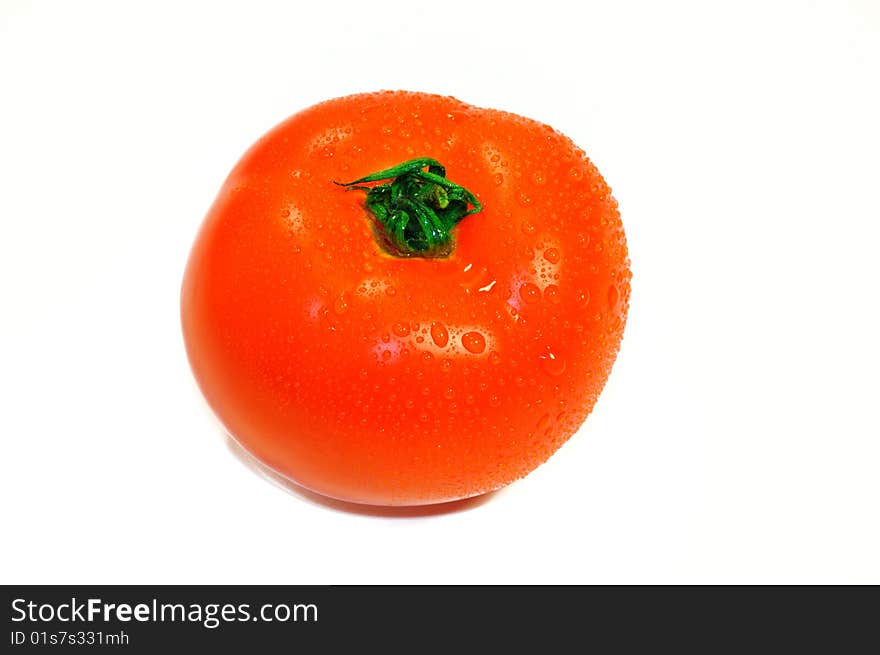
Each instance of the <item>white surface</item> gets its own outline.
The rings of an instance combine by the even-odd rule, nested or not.
[[[877,2],[633,3],[442,3],[442,12],[427,3],[32,3],[0,2],[0,312],[0,404],[2,415],[0,583],[723,582],[880,582],[880,347],[877,283],[880,279],[880,6]],[[248,145],[285,116],[328,97],[383,87],[433,91],[538,118],[560,129],[587,150],[616,192],[628,234],[634,273],[631,317],[612,379],[588,423],[547,465],[490,499],[441,515],[395,517],[353,514],[268,483],[230,449],[191,379],[178,328],[178,291],[185,259],[196,229],[226,174]]]

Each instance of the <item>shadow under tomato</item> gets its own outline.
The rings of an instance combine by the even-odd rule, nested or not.
[[[299,485],[268,467],[255,458],[229,435],[224,433],[225,443],[230,452],[245,466],[254,473],[301,500],[330,509],[346,513],[389,518],[414,518],[435,516],[466,511],[479,507],[497,495],[501,490],[459,500],[436,504],[415,506],[381,506],[353,503],[324,496]]]

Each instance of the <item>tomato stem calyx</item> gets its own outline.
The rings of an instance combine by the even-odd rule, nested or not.
[[[417,158],[346,183],[333,182],[347,190],[367,191],[366,207],[376,219],[387,249],[391,254],[402,257],[423,257],[434,258],[448,256],[452,251],[453,244],[451,231],[464,217],[480,212],[483,206],[469,190],[447,179],[445,167],[434,159]],[[366,184],[391,180],[371,187]]]

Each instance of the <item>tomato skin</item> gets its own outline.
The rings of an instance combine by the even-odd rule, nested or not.
[[[192,369],[208,402],[233,437],[265,464],[309,489],[342,500],[379,505],[415,505],[448,501],[488,492],[524,476],[551,456],[584,422],[607,379],[623,333],[630,291],[626,242],[616,203],[597,169],[566,137],[539,123],[507,113],[473,107],[452,98],[409,92],[380,92],[330,100],[292,116],[257,142],[231,172],[198,233],[185,273],[181,299],[183,333]],[[362,196],[334,185],[417,157],[432,157],[445,164],[449,178],[474,192],[484,210],[463,220],[455,230],[455,252],[442,260],[389,256],[377,242]]]

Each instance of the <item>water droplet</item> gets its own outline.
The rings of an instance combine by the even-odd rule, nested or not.
[[[467,351],[474,354],[479,354],[485,351],[486,345],[485,337],[480,333],[473,330],[462,335],[461,340],[462,344]]]
[[[540,301],[541,297],[541,291],[536,285],[529,283],[524,283],[520,289],[520,296],[526,303],[535,303]]]
[[[616,285],[609,285],[608,294],[608,300],[609,306],[612,310],[615,309],[620,299],[620,294],[619,290]]]
[[[496,394],[494,394],[489,397],[489,403],[491,407],[496,407],[500,406],[501,402],[501,401],[500,397]]]
[[[560,256],[559,250],[555,248],[548,248],[544,253],[544,259],[550,263],[555,264],[559,262]]]
[[[544,292],[544,296],[546,300],[552,304],[559,304],[561,300],[558,287],[555,285],[548,285]]]
[[[546,180],[545,174],[541,171],[536,171],[532,176],[532,181],[537,185],[541,185],[545,184]]]
[[[408,336],[410,331],[409,326],[403,323],[395,323],[392,328],[393,333],[397,336],[402,338]]]
[[[391,359],[392,354],[390,350],[383,350],[382,355],[382,359],[386,361]]]
[[[500,161],[500,155],[496,153],[497,154],[493,154],[490,158],[490,160],[492,163],[496,163]]]
[[[577,293],[575,300],[578,306],[583,307],[589,304],[590,298],[590,292],[587,290],[582,290]]]
[[[527,235],[531,235],[535,233],[536,229],[534,225],[527,221],[522,223],[521,228],[522,232]]]
[[[489,356],[489,360],[491,364],[496,365],[500,364],[502,359],[499,353],[495,352],[491,352]]]
[[[573,167],[569,170],[569,174],[572,179],[576,181],[580,181],[583,177],[583,171],[577,167]]]
[[[442,324],[435,322],[430,326],[430,336],[437,347],[443,348],[448,344],[448,332]]]
[[[322,307],[319,311],[320,318],[323,325],[328,331],[335,331],[336,327],[334,318],[331,314],[330,310],[326,307]]]
[[[529,207],[532,203],[532,198],[526,194],[520,193],[517,198],[519,203],[524,207]]]
[[[281,212],[281,216],[285,218],[289,217],[290,215],[290,210],[288,209],[283,209]]]
[[[450,388],[448,388],[444,391],[443,395],[447,400],[451,400],[454,396],[454,389]]]
[[[474,293],[490,291],[495,281],[493,277],[485,266],[477,267],[472,264],[468,264],[463,270],[460,279],[459,284],[466,293]]]
[[[392,297],[396,295],[396,289],[392,286],[388,285],[385,290],[385,294],[390,297]]]
[[[434,355],[431,353],[426,351],[422,353],[422,359],[427,363],[431,362],[434,358]]]
[[[502,174],[501,173],[497,173],[493,176],[493,180],[495,184],[496,185],[500,185],[503,183],[504,179]]]
[[[558,376],[565,372],[566,367],[566,363],[564,359],[556,355],[552,351],[539,356],[542,370],[552,376]]]
[[[333,302],[333,311],[338,315],[344,314],[349,305],[349,297],[348,293],[344,292]]]

